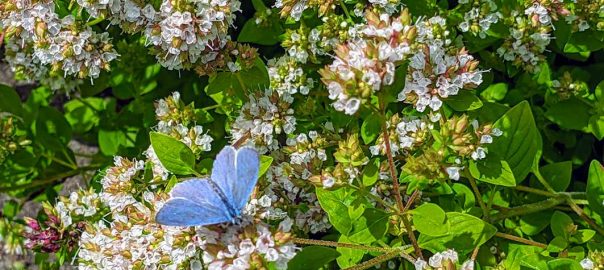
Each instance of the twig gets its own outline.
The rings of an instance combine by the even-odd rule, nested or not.
[[[402,221],[404,225],[412,245],[413,245],[415,253],[417,257],[423,259],[421,249],[418,244],[414,233],[409,220],[405,212],[406,207],[403,205],[402,198],[400,194],[400,188],[397,176],[396,168],[395,168],[392,156],[389,137],[386,126],[385,122],[383,122],[382,125],[385,146],[389,167],[390,172],[393,183],[393,190],[397,204],[397,205],[400,210],[402,215],[400,215]],[[410,200],[409,203],[413,203]]]
[[[581,218],[585,221],[595,230],[602,235],[604,235],[604,229],[598,225],[590,218],[585,213],[572,199],[568,198],[567,201],[568,204],[575,213]]]
[[[63,173],[55,175],[43,180],[35,180],[30,183],[19,185],[12,186],[0,187],[0,193],[25,189],[41,186],[53,183],[59,180],[76,175],[82,172],[86,171],[99,169],[99,166],[87,166],[85,167],[81,167],[77,169]]]
[[[412,263],[415,261],[413,258],[406,254],[400,251],[392,251],[394,252],[387,253],[373,258],[369,260],[354,266],[353,267],[345,268],[345,270],[362,270],[370,268],[381,263],[397,257],[400,256],[404,258]]]
[[[407,212],[409,209],[414,203],[417,199],[417,197],[421,194],[418,189],[416,189],[409,198],[403,210],[403,213]]]
[[[482,209],[484,218],[488,218],[489,216],[489,212],[484,202],[475,180],[473,176],[468,172],[466,172],[466,176],[468,179],[474,193],[481,209]]]
[[[546,248],[547,246],[546,244],[527,239],[505,233],[497,232],[496,231],[495,236],[498,237],[526,244],[539,247],[542,248]]]
[[[297,244],[310,245],[327,246],[334,247],[347,248],[361,250],[377,252],[388,252],[392,251],[392,248],[385,248],[369,246],[360,245],[348,243],[335,242],[331,241],[320,240],[310,239],[296,238],[292,238],[292,242]]]
[[[565,202],[568,195],[558,195],[560,196],[550,198],[542,201],[517,207],[511,208],[505,211],[499,213],[495,215],[491,216],[491,220],[499,220],[515,216],[524,215],[541,211],[547,209],[551,208]]]

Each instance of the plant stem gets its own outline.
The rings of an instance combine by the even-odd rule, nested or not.
[[[392,248],[385,248],[369,246],[360,245],[348,243],[335,242],[331,241],[320,240],[310,239],[296,238],[292,238],[292,242],[297,244],[310,245],[326,246],[333,247],[347,248],[367,251],[380,252],[389,252],[393,250]],[[399,252],[401,251],[396,251]]]
[[[47,185],[59,180],[69,177],[74,176],[82,172],[86,171],[99,169],[99,166],[85,166],[87,167],[82,167],[63,173],[55,175],[43,180],[39,180],[35,181],[35,180],[30,183],[19,185],[12,186],[0,187],[0,193],[2,193],[19,190],[23,189],[27,189],[40,186]]]
[[[345,4],[342,0],[340,0],[339,3],[344,12],[347,19],[350,23],[354,24],[354,22],[351,17],[347,8]]]
[[[235,72],[235,76],[237,79],[243,92],[245,93],[243,94],[246,94],[246,90],[247,90],[244,83],[242,77],[241,79],[241,75],[237,72]]]
[[[207,107],[202,108],[203,111],[206,111],[218,108],[222,107],[221,106],[220,104],[214,104],[216,105],[212,105]]]
[[[535,194],[544,196],[549,197],[553,197],[557,196],[553,193],[530,187],[526,186],[516,186],[515,189],[517,190]]]
[[[403,210],[403,213],[407,212],[409,209],[417,199],[417,198],[420,194],[419,190],[416,189],[409,198],[406,205],[405,206]]]
[[[526,244],[539,247],[541,248],[545,248],[548,246],[547,245],[542,243],[527,239],[505,233],[497,232],[496,231],[495,236],[498,237]]]
[[[390,143],[389,135],[387,131],[386,125],[387,124],[383,123],[383,134],[386,151],[389,169],[393,183],[393,191],[397,205],[402,214],[405,209],[400,192],[400,188],[398,180],[397,175],[396,169],[393,161]]]
[[[384,262],[388,261],[397,257],[400,256],[404,258],[412,263],[415,261],[413,258],[406,254],[400,251],[393,251],[373,258],[369,260],[354,266],[353,267],[345,268],[345,270],[361,270],[368,269],[381,263]]]
[[[585,221],[595,230],[602,235],[604,235],[604,229],[598,225],[588,216],[585,213],[572,199],[568,198],[567,199],[567,203],[576,214]]]
[[[400,217],[404,225],[411,243],[413,245],[415,253],[417,257],[423,260],[423,256],[420,248],[418,244],[410,222],[405,212],[406,207],[404,206],[400,192],[400,188],[399,181],[397,177],[397,174],[393,159],[390,142],[389,135],[387,128],[386,123],[384,119],[382,119],[382,130],[389,169],[393,184],[393,190],[398,207],[401,213]],[[382,117],[386,118],[385,117],[385,110],[384,105],[380,100],[380,106]]]
[[[491,220],[499,220],[515,216],[524,215],[541,211],[547,209],[551,208],[565,202],[568,195],[559,195],[554,197],[538,202],[517,207],[512,208],[506,211],[501,212],[495,215],[491,216]]]
[[[489,212],[484,202],[475,180],[467,170],[466,172],[466,176],[468,179],[474,193],[481,209],[482,209],[483,213],[483,217],[488,219],[489,215]]]
[[[540,169],[535,169],[533,173],[541,184],[546,188],[546,190],[552,193],[555,193],[555,191],[551,186],[541,174],[539,170]]]
[[[106,19],[102,16],[86,23],[87,26],[93,26],[105,20]]]

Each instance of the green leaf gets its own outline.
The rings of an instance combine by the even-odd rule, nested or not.
[[[568,187],[570,183],[571,179],[572,169],[572,163],[573,162],[569,161],[562,162],[549,164],[540,168],[540,172],[554,190],[560,192],[565,191]]]
[[[529,215],[525,215],[521,216],[520,221],[520,228],[522,232],[530,236],[536,235],[542,231],[550,225],[551,216],[553,215],[553,211],[542,211],[540,212],[533,213]]]
[[[0,112],[8,112],[15,115],[19,116],[23,116],[23,110],[19,96],[16,91],[12,88],[3,84],[0,84]]]
[[[52,107],[41,107],[39,110],[35,125],[35,130],[36,138],[44,147],[58,151],[64,148],[71,139],[72,135],[72,131],[71,127],[62,114],[56,109]]]
[[[475,178],[480,181],[498,185],[511,187],[516,186],[516,181],[510,167],[506,161],[499,159],[493,154],[489,154],[485,159],[476,161],[470,159],[469,168],[470,174]]]
[[[245,97],[244,93],[248,93],[253,90],[262,90],[269,86],[270,83],[267,70],[265,64],[259,59],[257,59],[254,66],[248,70],[243,70],[236,72],[220,72],[215,75],[210,77],[210,81],[206,88],[206,94],[211,95],[222,92],[226,92]]]
[[[490,86],[480,93],[480,96],[484,99],[491,102],[503,100],[508,91],[508,85],[505,83],[497,83],[495,84],[491,84]]]
[[[587,242],[592,239],[595,235],[597,233],[593,230],[587,229],[580,229],[573,233],[571,237],[570,238],[570,242],[578,244],[583,244]]]
[[[566,214],[557,210],[552,216],[550,225],[552,232],[554,236],[561,237],[567,240],[569,239],[571,232],[575,230],[574,224],[572,219]]]
[[[572,53],[587,52],[596,51],[604,47],[603,37],[604,35],[600,32],[589,29],[582,32],[573,32],[568,41],[564,47],[564,52],[568,53]]]
[[[562,237],[556,236],[558,237],[554,237],[550,242],[547,247],[547,251],[552,252],[560,252],[567,248],[568,246],[568,241]]]
[[[283,34],[284,30],[278,20],[270,19],[274,17],[269,17],[268,21],[261,22],[260,24],[256,23],[256,19],[257,18],[253,17],[247,20],[237,38],[237,42],[246,42],[258,44],[260,45],[271,46],[279,43],[279,36]]]
[[[336,250],[341,254],[337,259],[338,266],[343,269],[344,268],[348,268],[354,266],[361,261],[366,252],[362,250],[338,247]],[[345,235],[341,235],[338,241],[340,243],[353,243]]]
[[[381,126],[382,118],[377,114],[370,114],[363,122],[361,128],[361,136],[365,144],[369,144],[379,137],[381,130]]]
[[[481,245],[494,236],[497,230],[494,226],[478,218],[471,215],[455,212],[446,213],[447,222],[449,225],[449,233],[441,236],[431,236],[424,234],[420,234],[418,241],[419,246],[434,252],[438,252],[450,248],[455,250],[461,254],[466,254],[472,251],[477,246]]]
[[[589,207],[600,215],[604,217],[604,205],[603,207],[604,199],[604,169],[601,164],[597,160],[593,160],[590,165],[588,175],[587,186],[586,191],[587,195],[587,199],[589,203]]]
[[[2,209],[2,214],[3,212],[4,217],[11,219],[15,218],[17,214],[18,214],[20,209],[20,205],[17,201],[13,200],[9,200],[4,202],[4,205]]]
[[[446,221],[446,216],[445,211],[441,209],[438,205],[431,203],[426,203],[410,211],[413,215],[413,224],[420,233],[425,234],[431,236],[440,236],[448,233],[449,229],[449,225]]]
[[[288,263],[288,269],[293,270],[315,270],[321,269],[327,264],[339,257],[340,253],[335,250],[336,249],[320,246],[308,246],[296,253],[295,257],[291,259]]]
[[[547,262],[547,265],[549,270],[583,270],[583,267],[576,261],[571,259],[565,258],[558,258]]]
[[[357,192],[352,189],[343,187],[335,190],[328,190],[321,188],[317,188],[316,191],[317,197],[321,206],[327,213],[331,224],[343,235],[348,235],[353,227],[353,222],[363,214],[364,206],[359,204],[359,200]]]
[[[273,161],[273,159],[271,156],[267,156],[263,155],[260,158],[260,166],[258,174],[258,177],[260,177],[264,175],[267,172],[271,165]]]
[[[195,161],[195,156],[188,146],[178,140],[167,135],[155,132],[150,133],[151,144],[163,166],[169,171],[175,174],[185,175],[194,173]]]
[[[362,216],[355,220],[353,224],[352,232],[348,235],[348,239],[353,242],[363,244],[370,244],[380,239],[384,236],[388,229],[389,225],[389,219],[390,215],[388,213],[378,209],[373,208],[369,208],[364,211]]]
[[[546,111],[545,116],[551,121],[563,128],[582,131],[587,131],[591,114],[591,108],[577,97],[571,97],[571,98],[557,103],[553,105]]]
[[[471,91],[461,89],[457,95],[454,95],[444,99],[444,102],[451,107],[454,111],[470,111],[478,109],[482,107],[483,105],[482,101]]]
[[[542,149],[542,139],[537,128],[528,102],[524,101],[512,108],[497,121],[494,126],[502,131],[503,135],[494,139],[494,141],[489,147],[489,154],[494,153],[507,162],[514,175],[517,184],[523,181],[530,171],[533,165],[537,163],[541,155]]]
[[[76,133],[83,133],[88,131],[99,124],[100,118],[99,112],[104,110],[105,104],[103,99],[91,97],[92,98],[85,98],[81,100],[75,99],[68,102],[64,104],[65,117]]]
[[[364,186],[371,186],[376,183],[379,177],[379,171],[380,161],[378,158],[374,158],[366,165],[363,171],[362,180]]]
[[[101,129],[98,133],[98,141],[99,147],[102,153],[107,156],[112,156],[117,154],[120,146],[127,144],[127,140],[126,135],[123,131],[117,130],[109,130]]]

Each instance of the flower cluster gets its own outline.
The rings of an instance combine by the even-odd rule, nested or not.
[[[396,155],[404,151],[413,149],[419,145],[422,145],[427,140],[427,136],[429,136],[429,130],[433,128],[432,124],[424,118],[414,117],[401,117],[397,114],[394,114],[386,123],[386,127],[388,131],[390,146],[390,150],[393,155]],[[374,155],[386,155],[386,144],[384,134],[380,134],[376,142],[376,144],[370,147],[370,152]]]
[[[509,14],[505,14],[504,22],[509,28],[509,36],[505,39],[503,44],[497,49],[496,53],[506,61],[510,61],[515,66],[535,73],[540,71],[539,65],[544,59],[543,53],[553,37],[551,35],[553,28],[553,21],[557,20],[559,15],[568,15],[569,11],[563,7],[562,2],[557,0],[536,2],[536,1],[522,11],[516,10],[512,10]]]
[[[149,192],[145,192],[142,197],[142,202],[134,201],[126,205],[120,210],[112,211],[112,221],[108,224],[102,220],[92,224],[87,224],[79,242],[80,250],[78,254],[79,269],[177,269],[185,265],[189,266],[189,261],[197,255],[195,230],[175,227],[165,227],[155,223],[153,219],[155,211],[159,209],[166,198],[160,194],[153,194]]]
[[[118,156],[114,157],[114,166],[108,168],[105,172],[105,174],[101,181],[103,188],[100,196],[103,203],[111,209],[111,212],[122,211],[127,206],[136,202],[136,200],[133,195],[135,188],[134,184],[132,180],[144,170],[144,161],[131,160]]]
[[[98,77],[102,70],[109,70],[111,62],[118,56],[113,47],[108,33],[96,33],[90,28],[78,22],[70,15],[60,18],[55,12],[55,6],[53,2],[44,0],[31,3],[16,1],[10,1],[1,6],[1,23],[10,38],[6,46],[7,50],[6,55],[8,61],[13,69],[18,71],[33,79],[41,79],[49,76],[49,72],[52,77],[68,76],[74,76],[81,79],[86,78],[94,79]],[[60,83],[53,83],[56,88],[67,86]]]
[[[597,250],[595,251],[590,251],[588,255],[582,260],[580,262],[581,267],[586,270],[599,270],[604,269],[604,252]]]
[[[334,100],[333,106],[337,110],[351,115],[357,112],[361,104],[368,101],[370,96],[384,87],[390,85],[394,82],[396,64],[405,59],[411,51],[411,43],[415,36],[415,28],[410,25],[410,18],[407,10],[404,10],[399,17],[392,18],[386,14],[377,14],[370,12],[366,12],[367,25],[358,31],[365,37],[353,40],[336,48],[336,57],[332,64],[320,70],[321,78],[329,91],[329,98]]]
[[[268,65],[268,72],[270,79],[270,88],[282,95],[299,93],[306,96],[314,86],[315,81],[306,74],[298,62],[290,56],[283,56],[279,58],[269,60]]]
[[[213,60],[217,50],[223,47],[227,41],[227,30],[235,18],[234,13],[239,10],[240,2],[236,0],[218,1],[183,0],[163,1],[158,12],[154,16],[154,21],[146,26],[145,35],[148,40],[156,49],[157,60],[168,69],[176,69],[189,68],[196,63],[206,63]]]
[[[319,8],[319,14],[322,16],[327,14],[335,9],[335,0],[327,0],[323,1],[317,0],[276,0],[274,6],[274,7],[280,9],[280,13],[282,17],[288,16],[292,18],[297,21],[301,18],[302,14],[306,9],[311,8]]]
[[[240,114],[232,125],[232,140],[235,142],[243,138],[252,138],[248,142],[255,146],[262,154],[270,150],[275,150],[279,148],[278,142],[274,135],[285,134],[290,134],[294,132],[296,127],[296,118],[293,116],[294,112],[290,107],[293,101],[293,97],[287,93],[280,94],[279,92],[268,89],[264,91],[256,92],[249,95],[249,101],[242,106]]]
[[[600,0],[595,1],[593,0],[573,0],[569,5],[569,15],[565,16],[565,19],[567,23],[571,24],[574,30],[581,32],[585,31],[589,29],[594,29],[598,31],[604,31],[604,1]]]
[[[112,24],[118,25],[125,31],[129,33],[143,32],[148,43],[154,46],[157,60],[165,67],[169,69],[190,69],[197,64],[202,65],[214,60],[220,49],[224,47],[228,40],[227,33],[228,27],[232,24],[235,17],[234,12],[239,10],[240,2],[236,0],[216,1],[186,0],[162,1],[158,11],[150,4],[142,4],[137,1],[125,0],[111,1],[107,0],[101,1],[78,0],[79,4],[88,11],[91,16],[97,18],[108,18]]]
[[[79,223],[68,229],[69,225],[63,224],[59,217],[54,214],[52,207],[48,204],[44,204],[44,210],[47,216],[47,220],[42,223],[32,218],[25,218],[26,227],[24,232],[25,242],[25,247],[32,250],[35,250],[47,253],[54,253],[63,248],[74,249],[77,243],[82,227],[84,223]]]
[[[502,15],[498,10],[497,4],[492,0],[466,0],[458,2],[461,4],[465,4],[471,8],[464,15],[464,21],[459,24],[459,29],[463,32],[469,32],[474,35],[477,35],[481,38],[485,38],[489,29],[501,19]]]
[[[69,226],[73,224],[73,218],[76,218],[80,220],[84,220],[96,215],[102,208],[101,202],[98,194],[92,190],[83,191],[83,190],[78,192],[72,192],[69,197],[59,197],[59,200],[54,207],[57,215],[60,219],[63,226]]]
[[[413,104],[417,111],[422,112],[428,107],[434,111],[438,111],[442,105],[442,99],[458,94],[461,89],[471,89],[476,87],[482,83],[482,71],[477,70],[478,63],[464,48],[458,51],[446,52],[440,43],[425,46],[410,59],[409,69],[407,74],[405,86],[398,96],[399,101],[403,101]]]
[[[573,96],[577,97],[586,95],[589,91],[588,92],[588,87],[585,82],[578,80],[574,79],[570,72],[566,71],[557,79],[551,81],[551,89],[557,100],[561,101],[563,100],[567,100]]]
[[[458,253],[454,250],[450,249],[445,251],[433,254],[427,262],[421,259],[416,260],[414,264],[416,270],[454,270],[458,269],[463,270],[474,270],[474,260],[468,260],[463,263],[460,268],[457,267],[458,259]]]
[[[8,156],[14,153],[25,146],[31,144],[31,140],[28,140],[24,133],[18,129],[18,125],[16,121],[19,121],[13,116],[9,116],[5,117],[0,117],[0,164],[2,164]]]
[[[178,92],[174,92],[172,95],[164,99],[160,99],[156,104],[156,110],[155,111],[158,122],[157,127],[158,132],[167,134],[181,141],[191,148],[194,153],[198,155],[203,152],[210,151],[213,138],[206,133],[201,125],[195,125],[196,117],[196,110],[193,103],[186,105],[183,103]]]
[[[141,1],[121,0],[103,0],[99,1],[89,0],[77,0],[78,5],[85,9],[93,18],[105,18],[109,19],[111,24],[120,26],[126,33],[135,33],[143,29],[148,23],[155,21],[156,12],[154,8],[151,4],[141,5]]]
[[[13,254],[19,255],[24,253],[23,250],[23,238],[22,238],[24,226],[18,223],[12,222],[7,218],[3,216],[2,211],[0,211],[0,249],[6,254],[12,255]],[[0,263],[0,268],[2,265]]]
[[[274,263],[275,269],[287,269],[287,262],[295,256],[296,252],[296,248],[291,242],[291,235],[289,231],[292,225],[291,220],[286,220],[280,223],[276,231],[271,231],[270,227],[266,224],[248,219],[244,219],[237,225],[229,225],[198,228],[198,233],[201,237],[201,247],[203,251],[203,260],[208,269],[257,269],[268,268],[269,263]]]

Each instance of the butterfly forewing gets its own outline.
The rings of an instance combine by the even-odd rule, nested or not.
[[[259,167],[259,157],[257,152],[253,149],[248,147],[244,147],[238,150],[230,146],[226,146],[217,156],[213,168],[211,178],[223,192],[229,204],[239,213],[245,205],[251,194],[257,181],[257,175]]]
[[[251,194],[256,185],[257,181],[260,162],[258,153],[254,149],[247,147],[238,149],[236,161],[237,180],[235,183],[231,183],[233,192],[233,196],[235,205],[238,209],[242,209],[248,201]]]
[[[196,179],[187,180],[176,185],[171,192],[171,199],[167,201],[157,214],[156,219],[157,222],[164,225],[181,226],[197,226],[208,225],[230,221],[234,218],[229,214],[229,210],[220,197],[214,190],[208,179]]]

